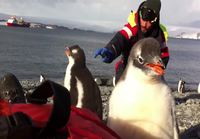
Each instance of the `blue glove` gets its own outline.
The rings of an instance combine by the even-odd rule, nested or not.
[[[115,57],[114,56],[113,52],[110,50],[106,48],[102,48],[98,49],[95,53],[94,58],[95,58],[99,55],[101,55],[102,59],[103,62],[107,63],[111,63]]]

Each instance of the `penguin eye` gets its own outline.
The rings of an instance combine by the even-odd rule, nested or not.
[[[140,56],[137,57],[139,63],[142,64],[144,64],[144,59]]]

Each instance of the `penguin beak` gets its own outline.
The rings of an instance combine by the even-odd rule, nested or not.
[[[157,73],[157,74],[161,76],[164,75],[165,71],[165,67],[162,61],[162,60],[157,61],[159,62],[151,63],[147,63],[145,66],[150,69]]]
[[[71,55],[71,51],[70,51],[69,47],[65,47],[65,55],[69,57]]]

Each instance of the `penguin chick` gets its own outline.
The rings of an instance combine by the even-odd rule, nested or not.
[[[108,126],[121,136],[121,138],[126,139],[173,139],[178,138],[177,128],[176,123],[174,110],[175,108],[174,99],[171,94],[171,90],[166,83],[163,78],[164,72],[164,65],[161,58],[160,45],[158,41],[153,38],[146,38],[137,42],[132,48],[128,59],[128,63],[124,72],[118,83],[113,90],[109,102]]]
[[[78,45],[74,45],[70,47],[66,47],[65,53],[68,58],[69,63],[66,69],[65,77],[64,82],[64,86],[69,90],[71,97],[71,101],[72,105],[74,105],[79,108],[87,108],[94,112],[98,115],[101,120],[102,118],[102,101],[100,91],[98,86],[94,80],[93,76],[89,70],[86,66],[86,58],[83,49],[81,49]]]

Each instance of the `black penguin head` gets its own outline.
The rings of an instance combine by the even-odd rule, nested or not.
[[[69,65],[71,62],[71,64],[79,66],[85,66],[85,58],[86,60],[85,55],[83,49],[82,49],[77,45],[72,45],[74,46],[66,47],[65,50],[65,54],[68,58],[69,62]]]
[[[133,65],[138,68],[142,70],[146,75],[153,76],[161,76],[164,74],[164,70],[165,68],[161,58],[160,44],[156,39],[152,38],[146,38],[139,41],[133,46],[131,51],[130,54],[129,58],[129,62],[132,62]]]
[[[8,100],[9,102],[14,103],[25,103],[25,92],[24,92],[22,87],[19,81],[15,75],[11,73],[7,73],[2,77],[0,79],[0,99]]]

